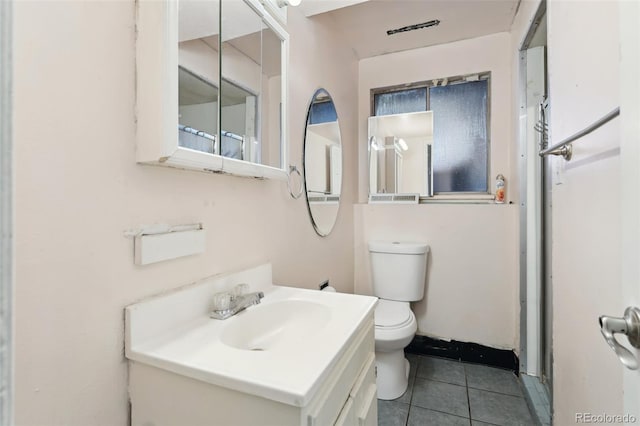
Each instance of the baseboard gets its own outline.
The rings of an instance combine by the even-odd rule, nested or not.
[[[519,361],[517,356],[513,350],[498,349],[474,343],[465,342],[440,340],[425,336],[416,335],[410,344],[405,349],[406,352],[420,355],[426,355],[437,356],[445,358],[460,360],[464,362],[475,363],[512,370],[517,374],[519,373]]]

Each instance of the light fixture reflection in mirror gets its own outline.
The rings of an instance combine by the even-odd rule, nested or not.
[[[303,163],[305,180],[305,189],[309,213],[316,233],[321,236],[329,235],[335,224],[339,208],[342,180],[342,150],[339,123],[335,106],[329,93],[323,89],[319,89],[314,94],[310,103],[307,115],[305,134]]]
[[[369,164],[369,186],[371,194],[386,193],[417,193],[423,196],[432,196],[433,190],[431,146],[433,142],[433,111],[428,111],[368,117]]]

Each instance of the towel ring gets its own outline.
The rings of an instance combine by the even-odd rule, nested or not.
[[[302,175],[299,169],[294,165],[289,165],[289,172],[287,182],[288,187],[290,194],[292,198],[297,199],[302,195],[304,188],[303,184]],[[298,192],[294,193],[292,190],[291,183],[291,179],[292,173],[296,173],[299,176],[300,180],[300,187]]]

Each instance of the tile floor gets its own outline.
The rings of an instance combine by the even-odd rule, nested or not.
[[[519,381],[512,371],[434,357],[407,354],[411,367],[409,379],[409,387],[403,396],[395,400],[389,401],[378,400],[378,426],[430,426],[465,425],[469,426],[498,425],[512,426],[536,424],[525,401]]]
[[[523,374],[521,377],[524,388],[525,398],[528,399],[530,409],[534,415],[538,419],[541,426],[551,426],[551,413],[548,389],[547,385],[542,384],[539,378]]]

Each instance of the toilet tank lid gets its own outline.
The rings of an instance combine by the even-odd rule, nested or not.
[[[394,242],[372,241],[369,244],[369,252],[403,254],[424,254],[429,251],[429,247],[426,243],[414,242]]]

